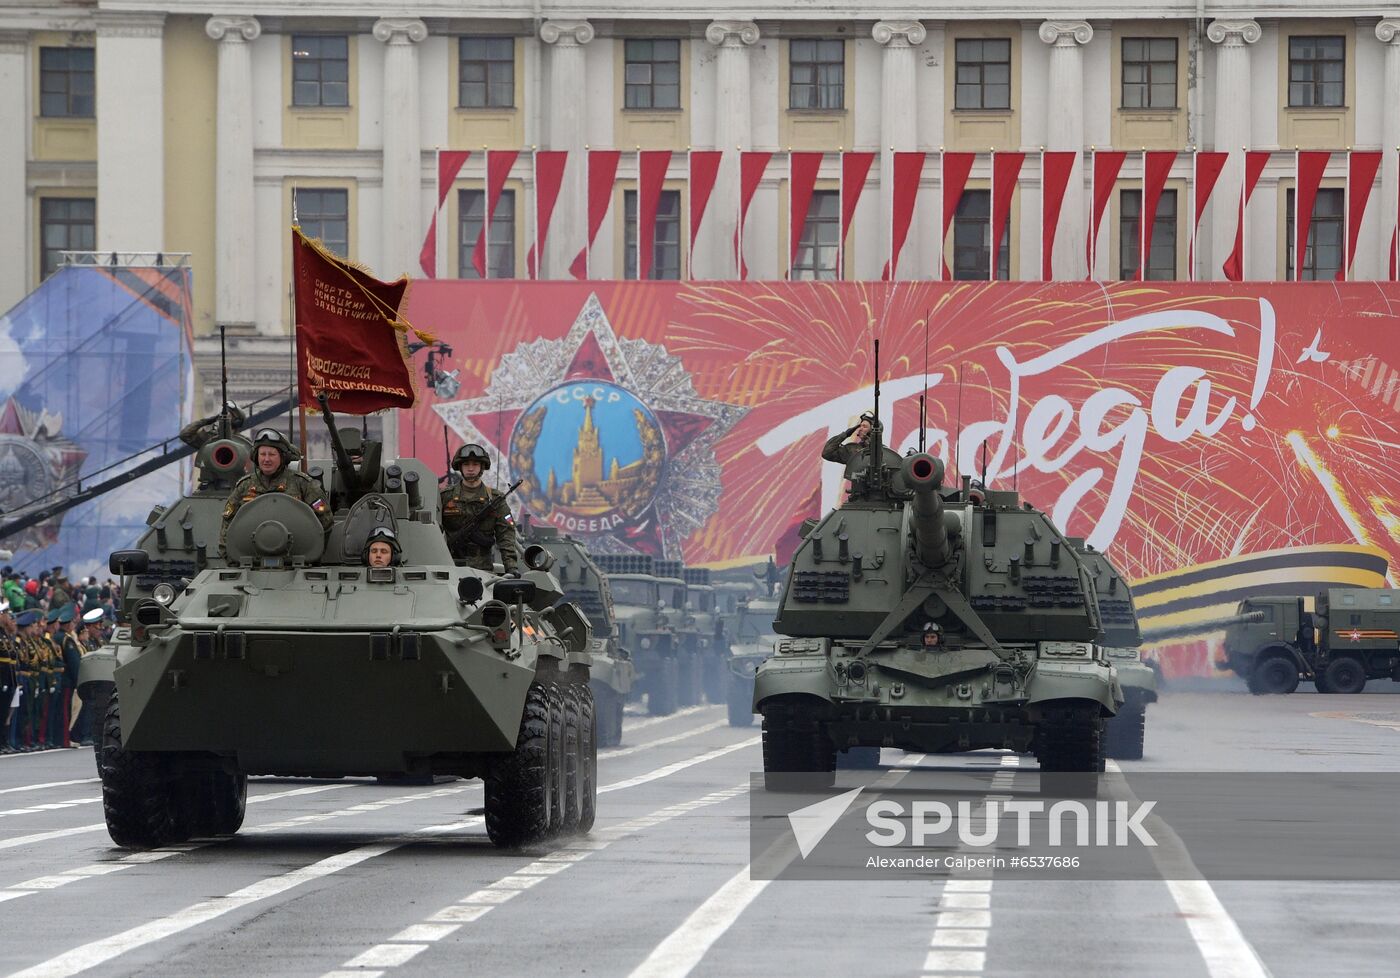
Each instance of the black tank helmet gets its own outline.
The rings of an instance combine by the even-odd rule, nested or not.
[[[363,563],[368,565],[370,545],[377,542],[387,543],[391,549],[390,566],[400,565],[402,558],[402,550],[397,536],[392,529],[386,526],[376,526],[368,535],[362,550],[361,557]]]
[[[453,456],[451,465],[454,471],[459,471],[463,463],[473,460],[481,462],[483,473],[491,468],[491,462],[490,455],[483,446],[473,443],[468,443],[460,447]]]

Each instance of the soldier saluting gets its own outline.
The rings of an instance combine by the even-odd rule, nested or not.
[[[451,461],[452,466],[461,476],[460,482],[443,490],[440,497],[444,537],[454,558],[464,561],[467,566],[486,571],[494,570],[491,552],[493,544],[499,552],[506,574],[518,574],[519,551],[514,523],[504,494],[485,485],[481,475],[490,468],[490,456],[481,445],[467,443],[457,450]]]
[[[830,438],[825,444],[821,453],[824,460],[846,465],[866,451],[870,435],[875,419],[873,412],[866,411],[859,416],[858,424]]]
[[[295,456],[294,450],[281,434],[273,429],[261,429],[254,440],[254,471],[240,479],[233,487],[224,511],[220,533],[220,548],[223,549],[230,523],[243,505],[260,495],[272,492],[284,493],[305,502],[318,517],[324,529],[329,530],[333,521],[333,515],[327,502],[323,487],[309,476],[288,469],[287,465]]]

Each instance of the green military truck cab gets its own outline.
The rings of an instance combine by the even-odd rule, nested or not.
[[[1400,681],[1400,596],[1392,589],[1332,588],[1315,596],[1313,612],[1306,611],[1306,599],[1298,596],[1260,596],[1243,599],[1226,630],[1224,646],[1227,666],[1245,679],[1252,694],[1283,694],[1295,691],[1301,679],[1311,679],[1320,693],[1360,693],[1369,679],[1388,678]]]

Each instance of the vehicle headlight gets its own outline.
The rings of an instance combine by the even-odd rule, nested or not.
[[[172,603],[176,596],[175,588],[169,583],[160,583],[155,586],[152,591],[152,598],[159,604],[163,606],[168,606]]]
[[[645,649],[650,649],[652,646],[652,640],[648,637],[644,637],[640,639],[639,644],[640,648]]]

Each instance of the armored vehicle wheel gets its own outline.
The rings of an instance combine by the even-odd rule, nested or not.
[[[115,684],[108,682],[93,682],[88,689],[88,705],[90,712],[89,736],[92,740],[94,752],[94,760],[99,778],[101,774],[101,761],[103,746],[103,727],[108,707],[109,700],[115,689]]]
[[[574,691],[578,709],[578,754],[576,790],[578,812],[574,828],[577,832],[588,833],[593,826],[596,814],[597,772],[597,746],[595,705],[591,689],[586,686],[575,686]]]
[[[548,747],[549,757],[548,764],[551,782],[550,789],[551,807],[547,834],[557,835],[566,830],[568,769],[567,689],[559,685],[549,684],[550,733]]]
[[[194,772],[186,776],[185,783],[192,797],[193,835],[200,836],[230,835],[236,833],[243,823],[246,809],[247,777],[243,774],[230,774],[222,770]]]
[[[729,727],[747,727],[752,725],[754,715],[752,707],[753,689],[752,683],[731,673],[728,682],[727,711]]]
[[[873,770],[879,767],[882,750],[878,747],[856,746],[847,748],[839,752],[836,759],[837,769],[854,770]]]
[[[512,753],[496,763],[485,779],[485,817],[487,832],[493,844],[500,848],[515,848],[538,841],[548,833],[554,803],[551,793],[554,780],[550,767],[551,755],[549,745],[554,718],[551,713],[551,696],[544,685],[537,682],[531,684],[527,693],[515,749]]]
[[[1343,656],[1334,659],[1329,663],[1325,671],[1325,682],[1333,692],[1347,694],[1362,693],[1367,681],[1365,669],[1360,660],[1350,656]]]
[[[700,673],[700,661],[697,653],[683,654],[677,660],[677,687],[676,704],[681,707],[698,706],[703,700],[702,677]]]
[[[762,733],[765,788],[769,790],[783,790],[794,786],[791,779],[784,779],[784,774],[800,774],[826,776],[800,780],[800,785],[816,787],[833,785],[836,765],[836,749],[817,714],[818,707],[814,701],[802,696],[783,696],[767,700],[762,707]]]
[[[562,744],[562,758],[564,767],[563,786],[563,810],[559,828],[560,833],[571,833],[576,830],[581,816],[582,784],[582,723],[580,697],[574,686],[559,686],[558,690],[562,699],[564,726]]]
[[[1327,683],[1323,672],[1317,672],[1314,676],[1314,684],[1315,688],[1318,693],[1327,694],[1335,692]]]
[[[657,665],[648,681],[647,708],[649,714],[655,716],[669,715],[675,712],[677,701],[678,663],[674,657],[662,657],[657,660]]]
[[[704,656],[702,660],[702,671],[704,694],[707,701],[716,704],[725,701],[727,688],[725,680],[728,673],[725,663],[719,653],[712,653]]]
[[[188,793],[182,790],[181,779],[173,776],[169,758],[161,753],[126,751],[122,744],[119,697],[114,689],[110,695],[100,734],[99,771],[102,782],[103,810],[110,837],[119,846],[125,848],[154,848],[189,838],[194,820],[188,808]]]
[[[1105,741],[1105,753],[1107,757],[1117,759],[1138,760],[1143,757],[1145,734],[1145,707],[1141,704],[1125,704],[1118,714],[1107,721],[1104,737]]]
[[[1045,705],[1037,732],[1035,752],[1042,772],[1061,773],[1095,773],[1105,769],[1104,741],[1104,721],[1097,705],[1059,702],[1064,705]]]
[[[600,685],[596,687],[590,686],[590,694],[596,718],[596,747],[612,747],[620,744],[623,707],[623,697],[615,691],[605,686]]]
[[[1257,695],[1285,695],[1295,691],[1299,683],[1299,673],[1296,663],[1282,655],[1272,655],[1261,660],[1256,664],[1250,683],[1251,692]]]

